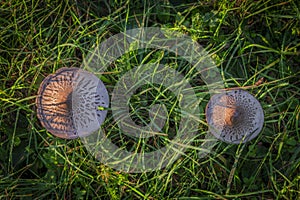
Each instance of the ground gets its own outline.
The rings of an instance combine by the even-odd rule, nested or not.
[[[131,1],[127,0],[115,1],[77,1],[44,1],[36,0],[13,1],[5,0],[0,2],[0,177],[0,198],[13,199],[155,199],[295,199],[300,198],[300,99],[300,6],[299,1],[293,0],[285,1],[279,0],[191,1],[172,0],[154,1]],[[122,56],[108,67],[107,72],[102,74],[101,79],[110,93],[123,74],[139,63],[167,63],[188,78],[195,94],[203,99],[199,104],[200,119],[195,140],[175,162],[162,169],[150,172],[128,173],[116,170],[102,163],[89,153],[80,139],[66,140],[53,136],[42,127],[36,116],[35,100],[39,85],[45,77],[62,67],[79,67],[88,54],[89,50],[108,38],[123,31],[143,26],[165,28],[185,34],[205,48],[221,73],[225,88],[242,87],[256,97],[262,105],[265,117],[264,127],[258,137],[248,143],[237,145],[218,142],[206,157],[199,158],[200,146],[208,129],[204,113],[209,97],[206,86],[200,76],[189,77],[191,66],[180,59],[175,59],[173,54],[162,51],[132,51]],[[150,84],[140,87],[130,100],[130,111],[133,119],[137,124],[144,125],[149,122],[149,116],[141,107],[146,108],[150,106],[149,101],[159,100],[166,103],[168,124],[163,129],[169,136],[158,136],[144,146],[138,146],[144,140],[136,140],[119,133],[118,127],[114,125],[110,110],[103,126],[106,133],[115,144],[126,147],[128,151],[137,149],[141,151],[162,147],[170,142],[176,129],[180,117],[176,111],[179,106],[175,96],[158,85]]]

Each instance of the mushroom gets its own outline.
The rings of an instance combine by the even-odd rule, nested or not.
[[[256,98],[249,93],[243,90],[239,89],[237,90],[232,90],[222,93],[213,95],[207,105],[206,110],[206,119],[209,127],[209,131],[217,138],[225,142],[237,144],[244,143],[253,139],[259,134],[262,129],[264,121],[264,115],[263,110],[260,104]]]
[[[41,84],[39,88],[36,100],[37,112],[37,116],[42,124],[49,132],[58,137],[68,139],[73,139],[86,136],[99,129],[100,125],[103,123],[107,113],[107,109],[109,103],[109,99],[107,91],[103,83],[94,75],[88,72],[78,68],[68,68],[64,67],[56,71],[56,73],[48,75]]]

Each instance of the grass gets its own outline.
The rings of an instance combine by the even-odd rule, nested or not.
[[[154,3],[147,1],[56,1],[12,1],[4,0],[0,4],[0,199],[89,199],[93,198],[106,199],[257,199],[296,199],[300,197],[300,128],[299,124],[300,102],[300,19],[299,2],[294,0],[284,1],[253,0],[241,1],[177,1]],[[226,88],[252,86],[260,79],[265,78],[261,85],[247,88],[261,103],[265,113],[265,125],[259,136],[248,144],[234,145],[218,142],[211,153],[206,157],[199,159],[197,155],[201,139],[207,128],[204,118],[204,108],[209,98],[201,93],[207,94],[203,81],[197,77],[191,83],[197,96],[205,98],[200,105],[200,117],[202,122],[198,129],[199,135],[189,150],[171,165],[164,169],[145,173],[126,173],[117,171],[101,163],[88,152],[80,140],[65,140],[54,137],[39,124],[35,111],[35,98],[40,82],[49,74],[62,67],[79,67],[90,49],[111,36],[127,29],[136,28],[142,26],[166,27],[187,34],[207,49],[219,68]],[[157,100],[157,95],[161,95],[160,101],[165,101],[168,112],[168,126],[164,128],[171,133],[178,122],[178,113],[176,113],[176,99],[163,100],[171,94],[162,92],[163,88],[156,85],[146,85],[137,91],[131,101],[131,110],[137,123],[144,124],[149,119],[140,107],[149,107],[149,101]],[[138,51],[125,54],[113,64],[102,78],[110,92],[119,78],[135,64],[143,62],[154,62],[164,57],[161,62],[169,62],[184,74],[189,68],[187,64],[177,65],[175,60],[166,58],[166,52]],[[127,148],[138,148],[139,141],[120,134],[109,113],[104,126],[106,132],[114,142]],[[161,148],[169,142],[168,138],[161,136],[146,145],[150,148]]]

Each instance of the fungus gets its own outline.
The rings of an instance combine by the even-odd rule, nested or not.
[[[217,138],[225,142],[237,144],[241,142],[244,143],[253,139],[259,134],[262,129],[264,121],[264,115],[263,110],[260,104],[256,98],[249,93],[243,90],[233,90],[218,94],[212,96],[206,108],[206,119],[209,127],[209,131]]]
[[[67,68],[65,67],[58,70],[53,74],[51,74],[44,79],[39,88],[36,100],[37,112],[37,116],[42,124],[49,132],[58,137],[68,139],[73,139],[86,136],[99,129],[101,124],[103,123],[107,113],[107,109],[109,103],[109,99],[107,91],[103,83],[94,75],[88,72],[78,68]]]

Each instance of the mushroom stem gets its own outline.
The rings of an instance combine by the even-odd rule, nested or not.
[[[226,91],[235,90],[242,89],[244,90],[251,89],[261,86],[264,82],[264,80],[265,82],[264,77],[260,78],[254,85],[244,86],[239,87],[225,88],[220,90],[222,91]]]

